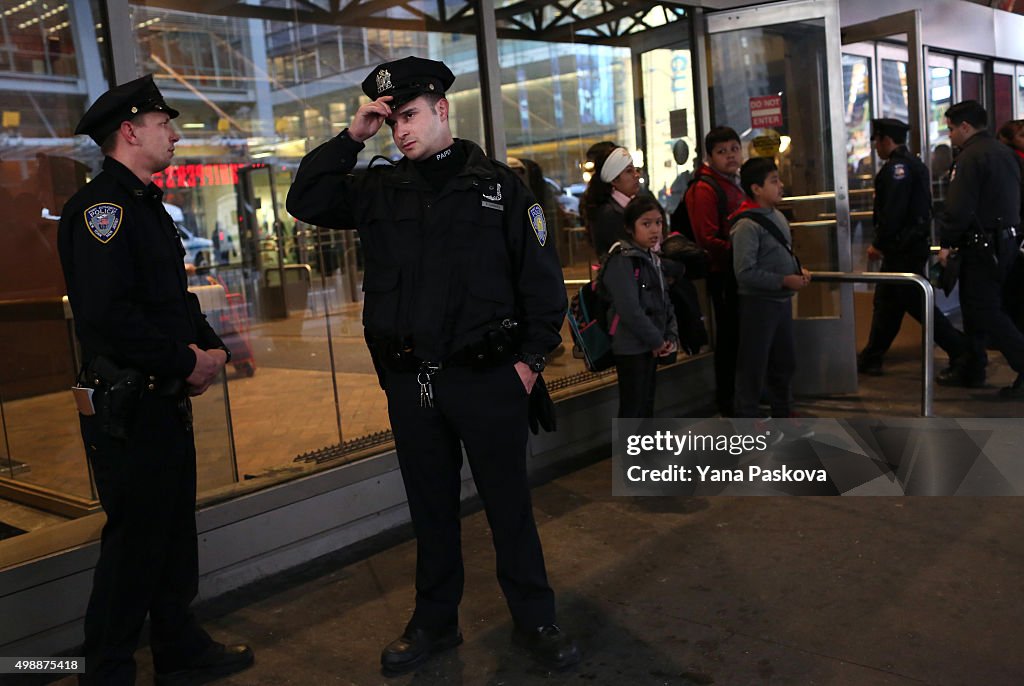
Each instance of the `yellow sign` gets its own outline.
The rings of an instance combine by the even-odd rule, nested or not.
[[[764,157],[774,157],[779,153],[781,142],[780,136],[772,130],[771,132],[755,137],[751,142],[753,149],[757,156]]]
[[[2,116],[2,128],[15,128],[20,127],[21,118],[19,111],[3,111]]]

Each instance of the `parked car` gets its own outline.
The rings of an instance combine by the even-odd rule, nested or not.
[[[164,202],[164,206],[174,223],[186,252],[184,259],[185,263],[190,263],[198,267],[210,265],[213,250],[213,240],[199,236],[192,230],[186,226],[183,212],[180,207]]]

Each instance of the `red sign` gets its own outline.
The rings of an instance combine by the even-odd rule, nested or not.
[[[203,186],[236,185],[238,180],[237,170],[244,165],[236,163],[229,164],[199,164],[173,165],[153,176],[153,182],[159,187],[165,189],[199,187]]]
[[[783,125],[782,108],[782,98],[779,94],[772,96],[756,96],[750,98],[751,128],[767,128]]]

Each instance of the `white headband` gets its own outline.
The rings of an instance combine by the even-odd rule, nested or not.
[[[600,175],[601,180],[606,183],[610,183],[624,170],[632,163],[632,159],[628,151],[622,147],[617,147],[610,152],[603,165]]]

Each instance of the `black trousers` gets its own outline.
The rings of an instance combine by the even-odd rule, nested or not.
[[[526,466],[528,396],[512,362],[480,372],[466,367],[443,368],[433,376],[434,408],[421,407],[417,373],[385,371],[385,383],[391,424],[417,542],[416,607],[408,626],[433,629],[456,625],[465,581],[461,547],[460,499],[463,446],[490,526],[496,555],[497,577],[515,623],[525,628],[555,623],[554,595],[547,580],[541,544],[533,516]]]
[[[656,383],[656,358],[650,352],[636,355],[615,355],[619,399],[618,418],[653,418]]]
[[[871,328],[868,343],[861,353],[862,360],[866,362],[880,362],[898,333],[905,313],[909,313],[919,323],[922,318],[921,292],[910,284],[883,284],[876,285],[873,301],[873,311]],[[934,341],[952,359],[961,357],[971,351],[971,344],[968,336],[954,327],[940,310],[934,307]],[[924,275],[922,264],[914,264],[909,261],[884,260],[880,268],[882,272],[910,272]]]
[[[1008,260],[1003,272],[986,251],[975,248],[965,248],[959,279],[961,305],[966,333],[970,336],[972,349],[975,356],[983,356],[989,344],[1002,353],[1013,370],[1019,374],[1024,372],[1024,334],[1016,326],[1004,305],[1004,279],[1001,274],[1009,273],[1017,259]]]
[[[739,311],[737,287],[735,276],[731,269],[725,273],[710,273],[707,278],[707,285],[715,314],[714,362],[716,385],[716,402],[719,412],[725,416],[733,416],[735,379],[739,338]]]
[[[198,560],[195,516],[196,472],[194,436],[179,412],[177,399],[146,395],[139,403],[127,439],[114,439],[101,431],[96,417],[80,417],[82,436],[95,479],[99,497],[107,518],[101,537],[101,549],[86,613],[83,652],[88,672],[79,679],[82,684],[128,685],[135,684],[134,654],[147,613],[151,623],[151,644],[156,670],[168,671],[190,655],[204,650],[210,640],[196,622],[188,607],[198,592]]]
[[[762,390],[767,390],[771,405],[771,416],[776,417],[786,417],[791,414],[792,398],[791,382],[796,368],[796,356],[792,320],[792,301],[788,299],[782,301],[748,296],[740,296],[740,318],[739,343],[736,374],[735,417],[757,417]]]

